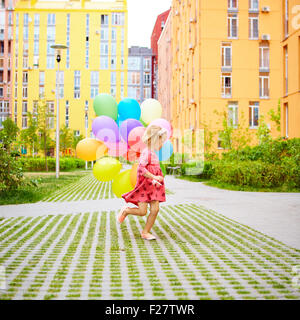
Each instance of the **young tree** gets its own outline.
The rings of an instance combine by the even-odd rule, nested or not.
[[[84,139],[83,135],[80,134],[78,137],[75,133],[75,130],[73,134],[72,147],[75,153],[75,157],[77,157],[76,148],[76,147],[79,142],[80,141]]]
[[[269,112],[270,117],[273,122],[275,122],[276,128],[280,135],[281,131],[281,102],[279,98],[277,108],[277,112],[275,112],[272,108]]]
[[[261,144],[271,141],[270,130],[265,121],[263,115],[261,115],[259,119],[259,125],[256,134],[260,144]]]
[[[29,149],[32,155],[36,152],[34,151],[38,149],[38,135],[37,133],[38,129],[38,125],[36,116],[29,112],[27,113],[29,122],[28,128],[21,130],[20,137],[20,143],[26,146],[27,148],[29,145]]]
[[[60,130],[60,149],[64,154],[66,150],[67,149],[72,147],[73,140],[73,136],[72,133],[70,129],[65,126],[67,125],[63,125]]]
[[[42,100],[38,102],[36,110],[36,116],[38,129],[39,141],[39,148],[43,151],[45,159],[45,168],[47,172],[48,170],[47,158],[47,154],[50,148],[54,147],[54,142],[51,138],[50,135],[52,130],[51,129],[51,124],[54,118],[54,114],[48,110],[48,107],[46,101]]]

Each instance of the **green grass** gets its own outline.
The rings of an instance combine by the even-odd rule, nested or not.
[[[180,179],[185,180],[193,182],[203,182],[205,185],[222,189],[237,191],[256,192],[281,192],[298,193],[300,192],[300,188],[291,188],[285,185],[279,187],[269,188],[259,188],[248,186],[240,186],[216,181],[211,179],[207,179],[201,178],[198,176],[180,176],[176,178]]]
[[[31,180],[35,180],[38,186],[29,185],[21,187],[17,190],[11,191],[0,192],[0,205],[32,203],[38,202],[50,194],[56,192],[56,191],[65,187],[72,183],[77,182],[81,178],[87,174],[85,172],[81,172],[71,173],[60,175],[59,179],[56,179],[55,175],[35,174],[25,175],[25,181],[28,182]]]

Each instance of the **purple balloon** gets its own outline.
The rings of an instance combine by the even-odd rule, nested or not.
[[[99,116],[93,120],[92,127],[93,134],[97,137],[96,138],[104,142],[110,142],[112,143],[117,142],[120,140],[119,129],[115,121],[111,118],[107,116]]]
[[[139,121],[135,119],[127,119],[122,122],[120,128],[120,133],[124,140],[128,143],[128,136],[131,130],[137,127],[142,126],[143,128],[143,126],[140,121]]]

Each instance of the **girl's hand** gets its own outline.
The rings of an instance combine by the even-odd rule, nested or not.
[[[160,182],[161,182],[165,179],[161,176],[155,176],[155,180],[159,181]]]

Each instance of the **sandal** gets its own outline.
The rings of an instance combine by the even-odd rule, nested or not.
[[[123,215],[124,211],[128,208],[127,206],[123,206],[119,212],[117,219],[120,224],[123,222],[126,217],[126,216]]]
[[[145,234],[141,233],[141,235],[142,239],[149,240],[156,240],[156,237],[153,235],[149,233]]]

